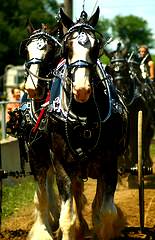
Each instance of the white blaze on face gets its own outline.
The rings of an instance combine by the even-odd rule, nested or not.
[[[89,97],[91,93],[90,78],[90,68],[88,67],[84,67],[80,68],[80,67],[76,69],[74,73],[73,92],[75,100],[82,103],[88,101]],[[78,37],[78,35],[76,32],[73,36],[72,45],[73,52],[72,59],[69,59],[69,64],[72,63],[77,62],[75,61],[81,60],[85,61],[89,63],[93,63],[92,62],[89,55],[90,49],[90,48],[94,46],[94,38],[89,37],[89,35],[84,33],[81,34],[83,35]]]
[[[29,56],[29,60],[36,59],[42,60],[44,59],[48,49],[43,47],[45,46],[45,44],[47,45],[45,40],[41,39],[34,39],[27,47],[28,52]],[[40,64],[36,64],[31,64],[29,69],[30,73],[27,78],[26,85],[25,83],[25,88],[28,92],[30,98],[33,98],[35,96],[35,92],[37,85],[38,81],[39,71]]]

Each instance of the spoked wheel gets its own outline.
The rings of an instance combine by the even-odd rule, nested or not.
[[[140,223],[140,229],[142,233],[144,229],[144,182],[143,165],[142,148],[142,129],[143,115],[142,111],[139,111],[138,114],[138,179],[139,195],[139,207]]]

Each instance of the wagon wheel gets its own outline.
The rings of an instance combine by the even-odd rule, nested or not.
[[[142,148],[142,129],[143,115],[142,111],[139,111],[138,114],[138,179],[139,195],[139,206],[140,222],[140,229],[142,233],[144,229],[144,182],[143,165]]]

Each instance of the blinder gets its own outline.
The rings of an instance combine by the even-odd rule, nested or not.
[[[53,44],[57,45],[61,47],[62,46],[56,38],[48,33],[40,29],[39,30],[35,30],[32,35],[28,38],[22,41],[19,47],[19,55],[24,58],[27,58],[28,51],[27,50],[27,46],[30,41],[35,38],[36,38],[40,39],[41,37],[47,40],[48,43],[51,43],[51,45]],[[40,50],[42,46],[40,42]],[[39,48],[39,45],[38,46]]]
[[[68,44],[68,40],[71,39],[72,39],[72,34],[77,31],[78,33],[79,31],[79,37],[78,35],[79,41],[78,39],[79,44],[80,44],[84,45],[87,41],[87,39],[84,35],[84,33],[88,33],[90,31],[94,34],[95,42],[95,46],[94,46],[92,51],[93,51],[92,55],[94,55],[99,57],[99,55],[101,55],[103,51],[100,53],[100,50],[103,49],[103,39],[104,39],[102,35],[102,34],[97,31],[91,26],[89,24],[83,23],[78,23],[70,28],[66,34],[64,35],[64,39],[62,47],[62,56],[67,59],[69,47]]]

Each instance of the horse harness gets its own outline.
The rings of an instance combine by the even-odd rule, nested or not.
[[[49,111],[49,115],[52,120],[52,129],[54,125],[54,131],[58,131],[61,135],[63,132],[63,136],[67,143],[69,149],[72,153],[79,161],[82,164],[87,161],[91,153],[97,150],[99,146],[101,135],[102,127],[107,121],[111,116],[114,113],[124,114],[124,108],[126,112],[126,108],[120,97],[116,94],[115,89],[112,82],[111,76],[107,74],[99,60],[97,60],[97,67],[93,67],[96,74],[98,73],[101,79],[99,80],[104,86],[105,90],[108,100],[108,109],[106,114],[104,118],[101,117],[98,108],[97,104],[95,101],[95,97],[93,96],[94,101],[98,114],[98,119],[92,122],[86,117],[82,117],[77,114],[73,113],[71,108],[72,98],[69,100],[67,109],[63,109],[63,100],[64,102],[62,91],[66,93],[67,98],[72,97],[67,91],[67,84],[68,82],[72,84],[70,72],[69,73],[69,82],[65,75],[65,71],[67,67],[65,60],[60,63],[55,71],[55,81],[58,85],[57,88],[58,90],[56,96],[51,89],[51,103],[48,110]],[[82,65],[82,67],[88,67],[89,64],[79,61],[78,63],[74,63],[71,67],[73,66]],[[92,80],[92,88],[95,88],[96,83],[94,77]],[[69,68],[70,71],[70,65]]]

